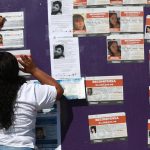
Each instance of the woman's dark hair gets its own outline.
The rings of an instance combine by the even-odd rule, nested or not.
[[[0,25],[0,29],[3,27],[5,22],[7,21],[5,17],[1,16],[0,15],[1,20]]]
[[[96,126],[91,126],[90,128],[92,133],[93,133],[93,129],[96,134]]]
[[[74,14],[73,17],[73,29],[76,30],[75,23],[77,20],[82,20],[84,22],[84,17],[82,15],[78,14]],[[87,30],[86,29],[85,23],[83,29],[83,30]]]
[[[118,42],[116,41],[108,41],[108,48],[110,56],[115,56],[111,49],[112,48],[110,48],[113,43],[116,43],[118,47],[118,53],[119,51],[121,53],[120,47],[118,46]]]
[[[59,1],[54,1],[53,4],[54,5],[58,4],[61,10],[62,6],[62,3]]]
[[[148,29],[150,29],[150,26],[147,26],[146,29],[146,33],[148,33]]]
[[[110,12],[112,13],[109,13],[109,20],[110,28],[114,28],[114,25],[111,23],[110,18],[111,16],[116,15],[117,20],[117,22],[120,26],[120,20],[118,16],[117,15],[118,14],[114,12]]]
[[[14,110],[15,102],[17,95],[17,93],[21,85],[26,82],[25,78],[21,77],[18,75],[19,71],[19,68],[17,59],[13,55],[8,52],[0,52],[0,127],[1,129],[5,128],[7,131],[12,124],[13,124],[14,118]]]

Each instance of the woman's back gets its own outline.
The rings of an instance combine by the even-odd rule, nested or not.
[[[35,140],[35,126],[37,110],[43,109],[44,108],[48,108],[52,106],[53,105],[56,98],[57,93],[55,88],[54,86],[46,85],[42,85],[30,83],[24,83],[19,90],[18,93],[15,106],[14,115],[14,122],[13,124],[7,131],[3,129],[4,130],[0,130],[0,145],[14,146],[17,147],[29,147],[34,148]]]

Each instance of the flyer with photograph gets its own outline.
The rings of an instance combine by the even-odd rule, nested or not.
[[[127,132],[126,115],[124,112],[119,112],[117,113],[100,114],[94,115],[90,115],[88,116],[89,128],[90,137],[91,143],[105,142],[120,141],[118,140],[122,141],[127,140],[128,136]]]
[[[73,1],[74,7],[83,7],[94,6],[98,6],[109,5],[110,4],[110,0],[75,0]]]
[[[57,1],[55,0],[48,0],[48,20],[49,34],[50,38],[53,37],[73,37],[72,21],[72,17],[73,5],[72,1],[62,0]],[[58,8],[58,9],[55,8],[59,7]]]
[[[117,76],[107,76],[87,77],[85,78],[86,92],[87,96],[87,100],[89,103],[90,104],[117,104],[123,103],[124,98],[123,89],[123,76],[119,75]]]
[[[20,29],[24,29],[24,12],[3,12],[5,13],[0,13],[0,29],[3,30],[13,30]]]
[[[81,77],[80,68],[79,48],[78,38],[73,38],[69,37],[71,38],[60,38],[52,39],[51,37],[50,45],[51,63],[51,72],[53,77],[58,80],[66,79],[77,78]]]
[[[124,62],[144,62],[144,35],[142,34],[118,34],[114,35],[116,34],[108,36],[107,37],[107,61],[111,63],[114,63],[119,62],[117,63]]]
[[[107,9],[108,8],[87,8],[85,9],[82,8],[78,9],[74,9],[73,14],[73,35],[75,36],[79,36],[94,35],[105,33],[109,33],[109,13]]]
[[[0,49],[4,49],[19,48],[23,48],[24,46],[24,39],[23,30],[15,30],[17,31],[13,30],[9,30],[11,31],[0,31]]]
[[[147,15],[146,17],[145,30],[145,39],[149,39],[150,41],[150,15]]]
[[[57,104],[53,104],[55,105],[51,108],[49,109],[44,109],[38,112],[36,122],[36,127],[35,131],[36,139],[36,145],[38,148],[38,150],[61,150],[61,133],[60,128],[61,130],[60,121],[60,106],[58,102]]]
[[[63,94],[68,100],[79,99],[85,99],[85,88],[84,79],[83,77],[81,78],[69,79],[61,80],[57,80],[63,88],[64,90],[64,94]]]
[[[115,7],[107,7],[109,10],[109,18],[110,32],[128,32],[132,33],[141,32],[141,33],[143,32],[144,18],[144,13],[143,6],[117,6]]]
[[[30,50],[10,50],[12,51],[7,51],[12,54],[18,59],[20,59],[20,55],[26,55],[30,57],[31,55]],[[28,76],[32,74],[26,73],[25,73],[20,70],[19,73],[20,76]],[[19,62],[19,67],[23,67],[22,66]]]
[[[148,119],[148,146],[150,149],[150,119]]]
[[[143,4],[147,4],[147,0],[123,0],[123,4],[134,4],[132,5],[137,4],[138,5]]]

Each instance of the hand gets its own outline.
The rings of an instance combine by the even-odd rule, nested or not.
[[[36,69],[37,68],[35,64],[33,63],[32,58],[26,55],[21,55],[20,58],[22,59],[18,59],[18,61],[23,67],[24,68],[20,68],[20,70],[26,73],[30,73],[33,74],[33,73]]]

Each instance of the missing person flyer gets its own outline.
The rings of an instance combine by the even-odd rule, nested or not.
[[[53,104],[55,105],[51,108],[49,109],[44,109],[39,111],[37,115],[36,124],[35,134],[36,136],[36,145],[38,148],[38,150],[61,150],[61,140],[60,123],[60,106],[58,102],[57,104]]]
[[[12,30],[8,31],[1,31],[0,34],[0,49],[4,49],[15,48],[23,48],[24,46],[24,37],[23,30]]]
[[[138,5],[141,4],[147,4],[147,0],[123,0],[123,4],[134,4],[132,5],[136,4]]]
[[[143,6],[117,6],[115,7],[107,7],[109,10],[109,18],[110,32],[128,32],[132,33],[141,32],[141,33],[143,32],[144,18],[144,13]]]
[[[71,100],[76,99],[85,99],[85,89],[84,78],[77,78],[73,79],[69,79],[61,80],[57,80],[61,85],[63,87],[64,91],[64,95],[67,99]]]
[[[107,9],[108,8],[87,8],[85,9],[82,8],[78,9],[74,9],[73,14],[73,35],[76,36],[81,36],[92,35],[105,33],[109,33],[109,13]]]
[[[51,72],[53,77],[58,80],[69,79],[73,78],[77,78],[81,77],[80,68],[79,48],[79,43],[78,38],[73,38],[69,37],[71,38],[62,38],[50,39],[50,45],[51,63]]]
[[[73,1],[74,7],[82,7],[95,6],[108,5],[110,4],[110,0],[75,0]]]
[[[117,76],[108,76],[86,77],[85,81],[86,89],[87,100],[89,103],[90,104],[118,104],[123,103],[124,98],[123,93],[123,76],[119,75]]]
[[[146,18],[145,31],[145,39],[149,39],[150,41],[150,15],[147,15]]]
[[[52,0],[48,0],[48,21],[49,35],[50,37],[48,38],[57,37],[73,37],[72,24],[72,17],[73,5],[72,1],[64,0],[58,0],[60,1]]]
[[[127,140],[128,135],[127,132],[126,115],[124,112],[118,112],[116,113],[100,114],[94,115],[90,115],[88,116],[89,128],[90,137],[91,143],[106,142],[118,141],[118,140],[122,141]]]
[[[31,55],[30,50],[9,50],[11,51],[6,51],[12,54],[18,59],[20,59],[20,55],[28,55],[26,56],[31,57]],[[19,75],[22,76],[28,76],[32,74],[21,72],[23,71],[19,70]],[[23,67],[22,66],[19,62],[19,67]]]
[[[144,35],[142,34],[118,34],[114,35],[116,34],[108,36],[107,37],[107,60],[109,63],[113,63],[130,62],[144,62]]]
[[[150,119],[148,119],[148,146],[150,149]]]
[[[13,30],[20,29],[24,29],[24,12],[3,12],[5,13],[0,13],[0,29],[3,30]]]

